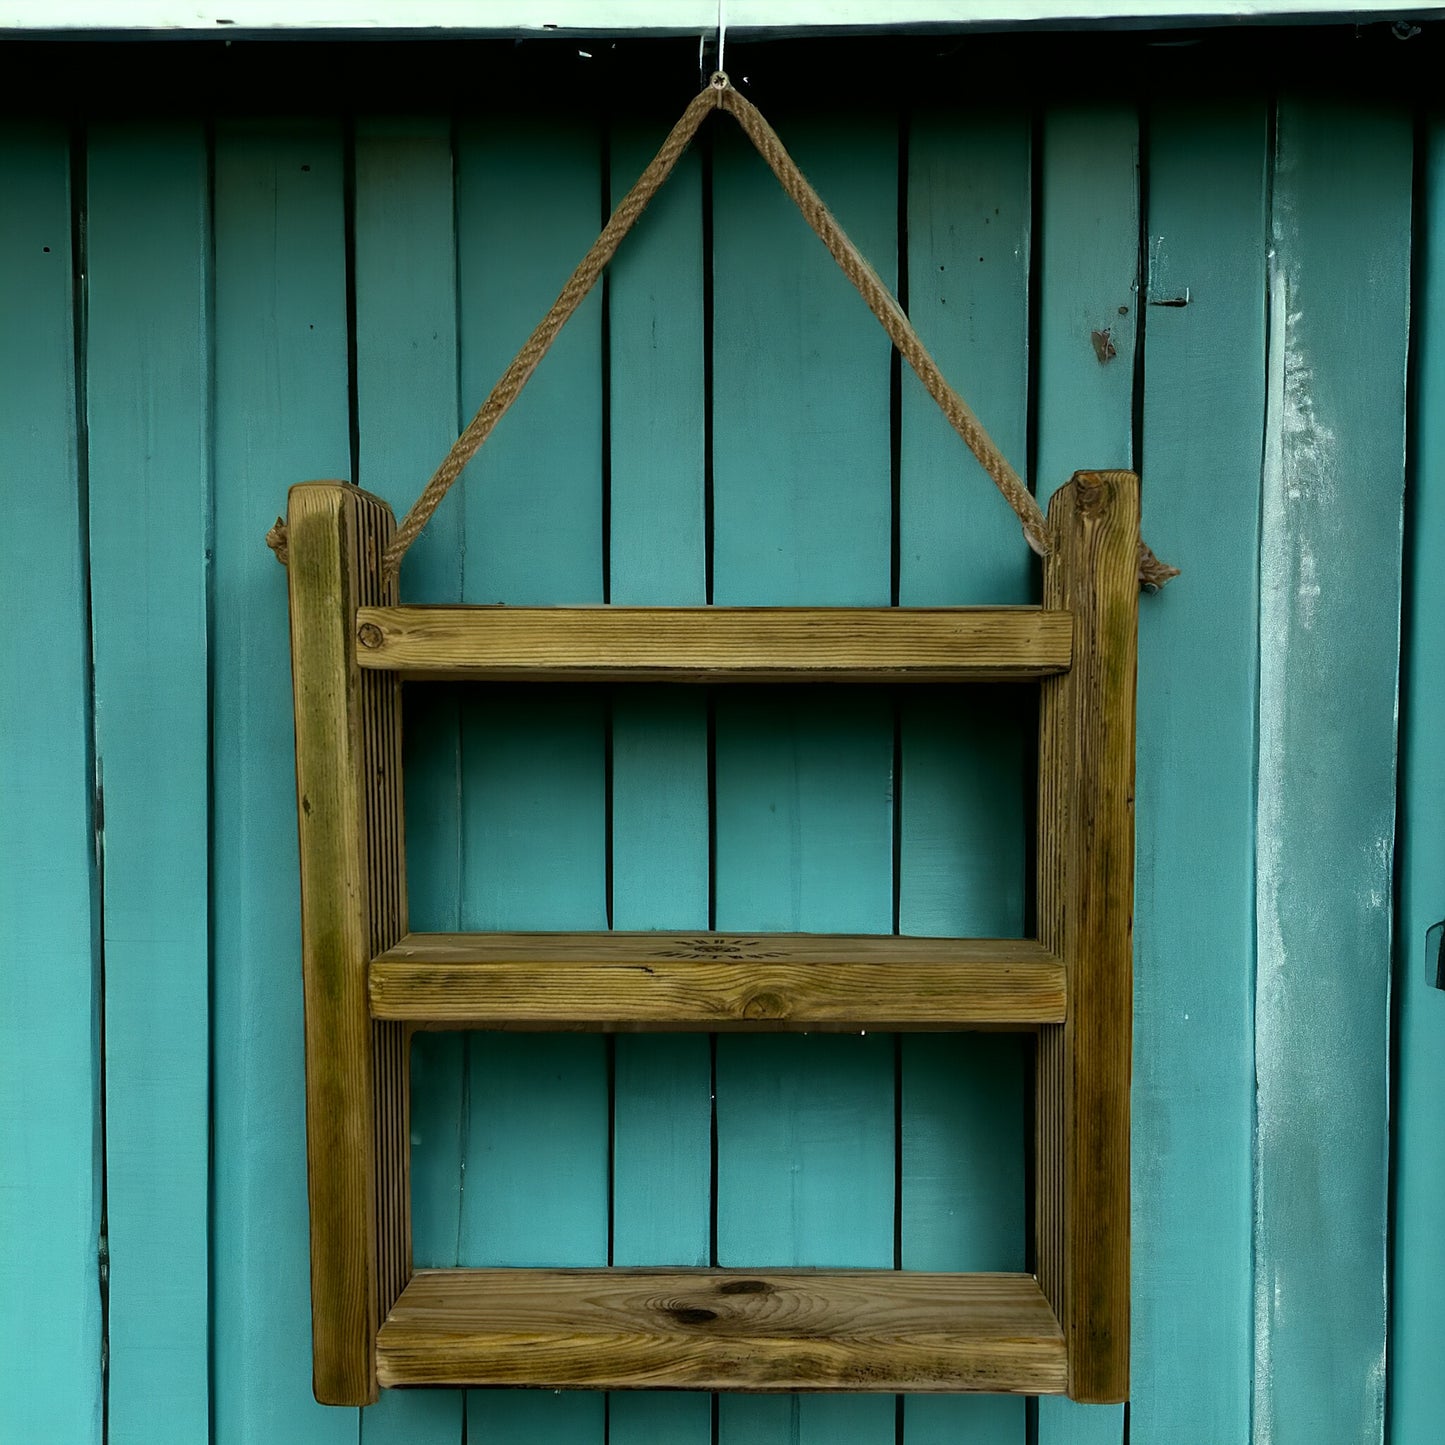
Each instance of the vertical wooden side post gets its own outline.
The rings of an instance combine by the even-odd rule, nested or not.
[[[1080,472],[1052,498],[1048,516],[1054,550],[1045,562],[1044,606],[1070,609],[1075,615],[1075,652],[1071,671],[1042,682],[1038,816],[1038,909],[1040,940],[1064,960],[1068,976],[1067,1023],[1041,1030],[1038,1049],[1037,1226],[1039,1279],[1063,1327],[1069,1358],[1069,1396],[1083,1402],[1118,1402],[1128,1395],[1129,1331],[1129,1109],[1132,983],[1133,812],[1138,586],[1139,497],[1137,477],[1128,471]]]
[[[377,1327],[409,1276],[405,1036],[401,1025],[372,1025],[365,979],[369,960],[399,939],[406,926],[402,817],[399,682],[393,673],[361,673],[355,662],[356,607],[396,603],[396,584],[382,582],[380,557],[395,523],[385,503],[340,481],[294,486],[289,494],[287,532],[301,876],[302,955],[305,1003],[308,1171],[310,1212],[314,1390],[321,1404],[360,1405],[377,1400],[374,1348]]]

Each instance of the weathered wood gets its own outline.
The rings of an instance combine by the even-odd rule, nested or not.
[[[356,615],[357,655],[363,669],[389,669],[415,677],[531,681],[775,682],[780,681],[917,682],[1030,679],[1059,672],[1069,667],[1072,622],[1065,613],[1034,608],[669,608],[387,607],[363,606]]]
[[[1078,473],[1053,499],[1048,513],[1054,549],[1045,566],[1045,606],[1072,609],[1077,626],[1073,668],[1042,686],[1038,818],[1038,910],[1041,941],[1065,961],[1069,995],[1066,1024],[1041,1030],[1038,1053],[1037,1236],[1039,1279],[1063,1326],[1069,1354],[1069,1396],[1081,1402],[1119,1401],[1127,1397],[1129,1333],[1129,1089],[1131,1049],[1133,798],[1137,601],[1138,483],[1132,472]]]
[[[443,1028],[630,1030],[950,1030],[974,1026],[1027,1028],[1064,1019],[1064,970],[1060,961],[1034,941],[791,934],[726,935],[721,934],[616,933],[408,935],[374,961],[369,975],[372,1017]]]
[[[293,486],[288,505],[289,578],[301,881],[302,957],[305,993],[308,1181],[310,1202],[314,1389],[323,1404],[361,1404],[377,1398],[372,1345],[376,1327],[409,1275],[409,1227],[406,1176],[406,1053],[402,1026],[371,1023],[366,997],[366,963],[405,932],[406,902],[402,860],[399,684],[393,676],[362,674],[356,666],[350,621],[359,603],[388,601],[395,583],[383,584],[378,559],[394,524],[386,504],[341,482]]]
[[[1391,997],[1400,603],[1414,169],[1412,116],[1405,106],[1339,99],[1281,99],[1277,107],[1272,189],[1269,347],[1259,581],[1259,706],[1255,888],[1254,1375],[1251,1416],[1256,1445],[1378,1445],[1384,1440],[1392,1110]]]
[[[1445,1335],[1445,1232],[1440,1229],[1440,1207],[1445,1195],[1445,1130],[1441,1129],[1440,1104],[1445,1095],[1445,995],[1435,985],[1439,954],[1432,959],[1425,937],[1445,909],[1445,750],[1440,744],[1440,719],[1445,716],[1445,595],[1445,408],[1433,403],[1419,408],[1411,438],[1414,466],[1408,529],[1409,564],[1401,769],[1401,828],[1396,857],[1401,892],[1395,924],[1399,1070],[1392,1088],[1396,1124],[1391,1146],[1395,1172],[1391,1203],[1393,1242],[1390,1288],[1389,1397],[1390,1436],[1395,1441],[1429,1440],[1440,1424],[1439,1342]],[[1416,396],[1429,399],[1445,396],[1445,162],[1445,112],[1436,103],[1428,115],[1422,141],[1420,201],[1431,215],[1411,304]]]
[[[942,1391],[1059,1392],[1065,1383],[1064,1345],[1057,1322],[1032,1276],[999,1274],[955,1275],[887,1271],[579,1269],[418,1271],[381,1328],[377,1342],[378,1374],[383,1385],[525,1385],[552,1388],[674,1388],[767,1391]]]

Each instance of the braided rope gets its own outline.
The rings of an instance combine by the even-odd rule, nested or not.
[[[406,552],[460,474],[522,390],[564,325],[595,285],[620,244],[674,168],[708,113],[717,108],[731,113],[943,413],[1017,515],[1031,549],[1043,557],[1050,551],[1049,529],[1043,510],[962,397],[950,386],[890,290],[850,240],[757,108],[733,89],[721,71],[689,105],[649,165],[616,208],[604,228],[550,308],[442,462],[398,528],[383,557],[385,573],[395,575]],[[1164,585],[1178,570],[1162,563],[1140,542],[1140,581],[1152,589]]]

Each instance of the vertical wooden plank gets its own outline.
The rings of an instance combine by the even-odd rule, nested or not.
[[[21,1441],[55,1439],[98,1445],[102,1437],[102,1327],[98,1256],[101,1216],[101,1175],[96,1120],[99,1101],[97,946],[83,507],[76,439],[69,135],[60,124],[4,121],[0,131],[0,380],[10,417],[25,421],[0,430],[6,516],[25,547],[25,564],[0,568],[0,590],[10,622],[0,645],[0,841],[0,1055],[0,1300],[0,1347],[6,1384],[0,1391],[0,1437]]]
[[[1262,522],[1257,877],[1255,1280],[1254,1439],[1277,1444],[1381,1440],[1385,1383],[1389,985],[1405,397],[1412,170],[1411,124],[1403,109],[1290,101],[1279,105],[1273,196],[1269,400]]]
[[[1445,1294],[1437,1285],[1445,1273],[1445,1237],[1439,1227],[1440,1200],[1445,1197],[1445,1141],[1439,1127],[1439,1101],[1445,1093],[1445,993],[1436,987],[1439,950],[1426,948],[1426,932],[1445,916],[1445,749],[1440,746],[1440,718],[1445,715],[1445,669],[1439,620],[1445,613],[1445,418],[1432,399],[1445,394],[1445,121],[1437,108],[1427,117],[1422,163],[1424,216],[1414,306],[1415,375],[1410,441],[1409,574],[1403,726],[1400,920],[1395,939],[1399,1045],[1395,1098],[1393,1250],[1391,1289],[1389,1399],[1390,1439],[1400,1442],[1428,1437],[1440,1418],[1438,1342],[1445,1330]]]
[[[1044,110],[1041,125],[1040,179],[1041,211],[1034,232],[1038,269],[1038,349],[1036,357],[1036,493],[1043,502],[1079,468],[1132,465],[1132,407],[1139,249],[1138,120],[1134,106],[1058,104]],[[1124,1412],[1116,1406],[1081,1406],[1060,1398],[1038,1402],[1038,1445],[1091,1445],[1122,1440]]]
[[[455,240],[451,124],[444,118],[368,117],[357,121],[355,148],[355,332],[359,484],[386,498],[400,516],[459,429]],[[406,839],[411,927],[446,931],[460,927],[461,879],[459,698],[455,689],[433,685],[403,690]],[[420,1033],[413,1039],[410,1069],[413,1254],[418,1265],[446,1266],[458,1263],[467,1035]],[[455,1391],[386,1391],[362,1416],[364,1445],[453,1445],[461,1439],[463,1396]],[[434,520],[408,554],[402,581],[405,600],[460,601],[463,560],[460,498]]]
[[[714,192],[714,600],[719,603],[887,603],[890,595],[890,439],[887,341],[745,142],[719,127]],[[887,700],[877,695],[831,690],[827,698],[779,692],[718,699],[716,726],[716,919],[718,928],[889,931],[892,924],[892,720]],[[717,1257],[720,1265],[816,1264],[889,1266],[894,1259],[894,1041],[887,1037],[729,1036],[717,1044]],[[888,118],[816,114],[806,120],[775,117],[780,133],[855,240],[890,282],[896,272],[897,134]],[[894,1404],[888,1397],[859,1398],[842,1416],[833,1402],[747,1401],[724,1397],[719,1421],[722,1439],[764,1445],[824,1430],[846,1443],[894,1440]]]
[[[991,114],[927,111],[913,115],[908,141],[907,232],[910,314],[944,369],[1018,468],[1026,470],[1030,235],[1030,116],[1024,110]],[[994,689],[985,695],[956,688],[901,700],[900,932],[924,935],[1022,936],[1027,885],[1026,775],[1037,693]],[[937,1270],[1023,1270],[1029,1229],[1025,1200],[1025,1043],[1019,1036],[913,1036],[902,1038],[900,1263],[906,1268]],[[905,371],[902,394],[899,601],[906,606],[1030,601],[1033,566],[1016,522],[914,376]],[[918,1397],[906,1401],[904,1436],[913,1445],[956,1438],[1020,1445],[1026,1425],[1023,1399]]]
[[[1135,353],[1139,239],[1138,116],[1133,105],[1058,105],[1045,110],[1042,123],[1041,178],[1042,214],[1036,236],[1040,266],[1037,372],[1037,493],[1042,503],[1078,469],[1128,466],[1132,461],[1132,402]]]
[[[1144,535],[1184,575],[1159,595],[1141,600],[1138,740],[1134,1117],[1132,1432],[1157,1445],[1248,1439],[1252,1364],[1249,1334],[1253,1069],[1253,861],[1259,478],[1264,416],[1266,111],[1262,102],[1226,105],[1167,101],[1151,110],[1149,147],[1149,260],[1144,367]]]
[[[1134,762],[1139,519],[1138,480],[1131,472],[1080,472],[1050,500],[1049,523],[1052,549],[1045,565],[1043,605],[1073,612],[1076,650],[1070,670],[1041,684],[1039,723],[1038,864],[1038,938],[1063,960],[1068,976],[1068,1018],[1063,1025],[1040,1029],[1037,1049],[1037,1229],[1039,1282],[1060,1320],[1069,1357],[1068,1395],[1075,1401],[1113,1403],[1127,1399],[1130,1285],[1129,1230],[1129,1151],[1134,841]]]
[[[366,997],[368,961],[406,933],[405,873],[401,850],[400,679],[358,670],[353,619],[358,606],[396,603],[396,579],[383,576],[379,559],[396,527],[384,502],[343,482],[311,482],[290,489],[287,514],[288,564],[296,749],[306,1050],[306,1111],[315,1395],[326,1405],[375,1403],[374,1334],[411,1273],[405,1139],[404,1039],[399,1025],[372,1024]]]
[[[463,705],[463,928],[605,928],[606,924],[605,708],[596,692],[544,690],[532,697],[494,689]],[[461,1251],[464,1263],[602,1265],[608,1255],[608,1052],[601,1036],[477,1035],[470,1039],[468,1132]],[[547,605],[602,600],[601,298],[595,294],[572,320],[465,480],[466,600]],[[457,155],[459,284],[463,407],[470,416],[557,292],[599,229],[601,139],[589,117],[526,114],[467,122]],[[604,1397],[472,1391],[467,1400],[469,1429],[487,1440],[532,1445],[602,1441]]]
[[[620,604],[700,604],[706,602],[702,163],[696,151],[685,158],[611,267],[608,296],[610,431],[610,601]],[[707,929],[709,918],[708,738],[706,698],[698,689],[618,689],[612,703],[612,925],[624,929]],[[712,1047],[705,1036],[618,1035],[614,1044],[611,1263],[705,1265],[710,1260]],[[643,1445],[657,1439],[702,1445],[711,1440],[711,1403],[705,1395],[625,1393],[609,1400],[608,1438],[612,1445]],[[672,116],[628,116],[613,122],[609,160],[613,199],[623,193],[650,159]]]
[[[97,760],[104,791],[104,905],[109,1353],[108,1439],[114,1442],[189,1442],[208,1431],[209,992],[208,957],[209,762],[207,550],[210,542],[209,333],[209,157],[205,133],[198,123],[94,126],[88,135],[88,413],[91,587]]]
[[[282,507],[287,483],[308,477],[345,476],[349,469],[342,153],[340,128],[326,123],[228,122],[218,128],[215,165],[215,308],[212,920],[213,924],[213,1395],[216,1445],[263,1439],[286,1445],[355,1442],[358,1418],[353,1411],[320,1407],[312,1399],[306,1212],[303,1050],[292,719],[285,576],[259,541]]]

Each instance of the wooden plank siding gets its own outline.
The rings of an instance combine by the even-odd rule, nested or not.
[[[1169,97],[1150,111],[1144,361],[1143,528],[1161,553],[1186,569],[1188,580],[1141,605],[1136,822],[1137,839],[1134,1094],[1132,1432],[1159,1445],[1250,1438],[1251,1338],[1236,1322],[1250,1314],[1251,1158],[1238,1144],[1252,1129],[1254,1094],[1252,907],[1259,499],[1265,388],[1266,260],[1258,241],[1266,225],[1268,112],[1260,101],[1230,103]],[[1173,829],[1191,817],[1192,847],[1178,850]],[[1183,1292],[1194,1304],[1182,1312],[1175,1301]]]
[[[1280,103],[1273,160],[1271,318],[1261,540],[1255,1048],[1257,1150],[1254,1236],[1256,1321],[1255,1430],[1273,1445],[1324,1439],[1378,1440],[1383,1432],[1385,1381],[1390,953],[1412,177],[1408,120],[1392,106],[1340,106],[1292,98]],[[1374,342],[1367,355],[1346,355],[1363,334]]]
[[[343,132],[340,123],[236,119],[218,126],[215,138],[214,596],[220,600],[212,632],[212,1066],[214,1071],[212,1311],[212,1429],[217,1440],[269,1439],[281,1445],[352,1445],[358,1432],[356,1411],[318,1406],[312,1398],[296,801],[285,590],[273,558],[255,545],[278,511],[276,481],[345,476],[350,470]]]
[[[354,255],[357,482],[404,512],[412,482],[446,449],[459,424],[452,126],[445,116],[359,117],[354,138]],[[418,927],[458,928],[461,919],[460,744],[459,700],[453,688],[403,689],[404,795],[410,917]],[[454,1266],[459,1262],[466,1035],[437,1033],[413,1040],[410,1071],[413,1258],[418,1266]],[[361,1445],[455,1445],[462,1435],[461,1392],[384,1392],[377,1404],[362,1411]],[[439,515],[408,558],[409,596],[432,602],[460,602],[462,593],[461,505]]]
[[[1015,466],[1028,475],[1029,276],[1032,257],[1032,117],[1023,106],[994,113],[934,105],[915,110],[907,119],[905,197],[907,297],[911,316],[950,379],[970,400]],[[906,933],[1021,935],[1027,927],[1029,808],[1037,691],[964,687],[899,697],[898,928]],[[1026,1159],[1031,1129],[1024,1075],[1032,1049],[1020,1038],[901,1038],[899,1262],[905,1269],[1018,1270],[1029,1264]],[[918,381],[905,369],[900,393],[898,601],[905,606],[1033,602],[1034,567],[1011,512],[995,504],[982,471],[958,451],[956,438]],[[904,1403],[903,1436],[917,1445],[967,1438],[984,1445],[1018,1445],[1024,1438],[1026,1403],[1011,1397],[953,1399],[913,1395]]]
[[[1138,467],[1146,539],[1184,575],[1140,604],[1130,1406],[1004,1395],[754,1395],[631,1391],[392,1390],[361,1412],[312,1400],[300,951],[286,578],[260,542],[294,481],[345,477],[403,509],[539,316],[688,96],[695,47],[656,41],[665,75],[609,41],[455,50],[478,84],[453,99],[377,62],[318,44],[315,94],[292,89],[302,48],[194,61],[196,76],[270,76],[304,119],[275,119],[261,92],[207,94],[171,47],[135,48],[170,100],[31,97],[19,84],[0,123],[0,483],[14,537],[0,723],[0,1440],[495,1445],[944,1445],[1417,1445],[1435,1437],[1441,1024],[1423,930],[1440,919],[1438,626],[1442,125],[1433,111],[1416,133],[1417,43],[1289,33],[1222,84],[1234,42],[1127,40],[1084,95],[1045,82],[1051,65],[1114,45],[1039,36],[729,45],[729,63],[1042,502],[1079,467]],[[408,605],[931,607],[1038,605],[1038,570],[1015,521],[749,147],[726,119],[704,134],[407,559],[400,594]],[[612,683],[427,680],[403,687],[410,926],[419,933],[802,930],[1016,939],[1038,937],[1033,824],[1037,684]],[[410,1041],[413,1252],[418,1266],[1032,1271],[1034,1040],[1025,1033],[449,1033],[467,1009],[448,996]],[[1295,46],[1359,73],[1359,89],[1320,101]],[[104,91],[116,49],[70,44],[65,63]],[[1396,708],[1405,758],[1397,856]],[[1391,1076],[1391,950],[1400,1057]]]
[[[713,207],[713,602],[724,605],[880,606],[890,602],[890,360],[886,338],[743,139],[720,126],[715,132]],[[721,689],[716,700],[715,922],[718,928],[890,932],[893,926],[893,724],[890,704],[876,689],[841,689],[821,711],[814,695],[780,687],[761,695]],[[894,1263],[895,1040],[872,1036],[730,1036],[717,1040],[716,1262],[725,1268],[782,1265],[888,1267]],[[777,117],[813,183],[829,193],[831,208],[890,284],[896,276],[897,122],[892,114],[831,112]],[[881,1445],[895,1436],[895,1403],[886,1397],[859,1398],[845,1413],[830,1401],[728,1395],[719,1400],[719,1445],[773,1445],[823,1432],[840,1445]]]
[[[205,968],[210,922],[207,548],[210,542],[210,163],[204,125],[118,124],[92,127],[87,146],[87,410],[91,605],[97,767],[104,786],[106,1167],[110,1284],[108,1440],[125,1444],[201,1438],[209,1419],[209,974]],[[156,1418],[155,1400],[170,1401],[163,1422]]]
[[[6,424],[0,430],[0,484],[10,525],[27,539],[23,561],[0,568],[0,592],[9,621],[0,643],[0,1132],[0,1437],[21,1440],[56,1438],[92,1445],[103,1442],[103,1316],[100,1271],[104,1152],[97,1117],[100,1098],[99,892],[86,605],[87,563],[83,450],[78,433],[72,234],[75,177],[69,128],[55,120],[0,121],[0,276],[0,383],[6,397]]]
[[[1388,1405],[1392,1439],[1401,1442],[1429,1435],[1438,1421],[1439,1391],[1431,1344],[1445,1327],[1445,1295],[1433,1285],[1445,1272],[1445,1240],[1438,1228],[1438,1202],[1445,1187],[1445,1141],[1439,1128],[1439,1100],[1445,1084],[1445,992],[1438,987],[1439,946],[1429,947],[1426,934],[1445,917],[1445,752],[1440,744],[1439,720],[1445,713],[1445,676],[1438,619],[1445,615],[1445,418],[1439,405],[1422,401],[1445,394],[1445,230],[1437,222],[1445,212],[1445,116],[1434,106],[1425,117],[1418,197],[1426,209],[1420,253],[1415,259],[1413,416],[1408,440],[1406,650],[1402,704],[1399,911],[1396,922],[1394,987],[1399,1053],[1393,1146],[1395,1192]]]
[[[1139,235],[1139,119],[1136,105],[1074,102],[1046,107],[1040,120],[1042,213],[1038,220],[1039,272],[1035,491],[1045,500],[1080,467],[1130,467],[1134,462],[1133,401],[1137,330]],[[1048,1399],[1038,1402],[1037,1445],[1122,1445],[1123,1410],[1113,1405],[1078,1405],[1069,1400]]]

